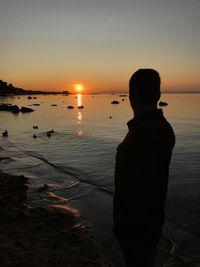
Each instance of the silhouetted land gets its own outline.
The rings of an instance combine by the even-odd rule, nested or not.
[[[68,91],[60,92],[53,92],[39,91],[31,90],[27,90],[20,88],[15,87],[10,83],[5,82],[1,80],[0,81],[0,94],[1,96],[14,95],[22,95],[43,94],[69,94],[69,92]]]

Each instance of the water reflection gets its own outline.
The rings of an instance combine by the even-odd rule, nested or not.
[[[80,107],[82,106],[82,95],[81,94],[77,94],[77,106]],[[80,124],[82,121],[82,113],[79,109],[77,115],[78,123]]]
[[[83,135],[83,131],[81,130],[79,131],[77,131],[77,136],[82,136]]]
[[[81,94],[77,94],[77,105],[78,107],[82,106],[82,95]]]
[[[79,110],[78,113],[78,117],[77,115],[78,121],[78,123],[81,123],[82,119],[82,114]]]

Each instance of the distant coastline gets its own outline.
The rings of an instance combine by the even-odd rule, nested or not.
[[[68,91],[61,91],[63,92],[55,91],[48,91],[34,90],[30,90],[16,87],[11,83],[6,82],[2,80],[0,80],[0,96],[19,95],[38,95],[36,94],[43,95],[47,95],[51,94],[55,95],[58,94],[67,95],[71,94],[75,94],[77,93],[72,93]],[[181,91],[177,90],[171,91],[162,90],[162,87],[161,90],[162,94],[199,94],[200,92],[200,90],[192,90],[184,91],[186,90]],[[103,91],[97,92],[93,92],[87,93],[83,92],[80,94],[90,94],[94,95],[103,94],[109,94],[114,95],[119,94],[119,95],[123,94],[124,95],[128,95],[128,90],[120,91],[111,91],[107,92]]]
[[[18,95],[32,95],[41,94],[45,95],[50,94],[66,94],[66,95],[70,94],[69,91],[57,92],[46,91],[32,90],[28,90],[20,88],[14,87],[13,84],[5,82],[5,81],[0,80],[0,96]]]
[[[193,91],[195,90],[189,91],[190,90],[186,91],[162,91],[161,89],[163,95],[164,94],[199,94],[200,92],[200,91]]]

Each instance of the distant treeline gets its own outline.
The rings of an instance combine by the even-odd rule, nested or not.
[[[8,83],[1,80],[0,81],[0,93],[1,95],[14,94],[25,94],[26,92],[26,90],[19,88],[14,87],[12,83]]]
[[[0,81],[0,95],[18,95],[35,94],[61,94],[62,93],[61,92],[54,92],[50,92],[27,90],[20,88],[14,87],[12,83],[8,83],[1,80]],[[69,92],[67,91],[62,92],[63,94],[69,94]]]

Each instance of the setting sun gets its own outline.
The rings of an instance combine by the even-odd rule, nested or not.
[[[83,85],[81,84],[75,84],[75,89],[78,93],[79,92],[83,91]]]

